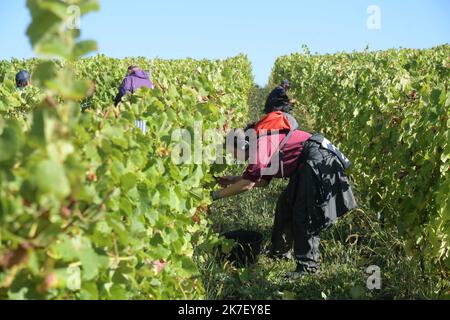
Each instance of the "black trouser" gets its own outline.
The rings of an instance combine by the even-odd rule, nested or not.
[[[280,196],[278,200],[272,237],[272,251],[282,253],[288,251],[294,244],[294,251],[297,263],[300,267],[313,269],[318,268],[319,260],[319,233],[330,226],[340,217],[356,207],[356,202],[343,166],[339,159],[329,151],[324,149],[314,142],[307,142],[304,147],[304,158],[299,164],[298,170],[290,179],[289,184]]]
[[[320,239],[319,232],[312,231],[308,222],[310,210],[315,207],[314,204],[316,197],[314,183],[311,183],[313,172],[307,165],[297,175],[292,178],[287,188],[283,191],[278,200],[275,213],[275,219],[272,234],[272,252],[277,253],[285,253],[291,249],[293,244],[295,257],[298,266],[305,269],[318,269],[320,257],[319,246]],[[292,197],[301,197],[296,202],[292,201]]]
[[[283,191],[278,199],[277,206],[275,212],[275,219],[272,232],[272,252],[282,254],[287,252],[294,246],[295,259],[299,267],[310,270],[315,270],[319,268],[320,259],[319,244],[320,242],[319,233],[312,233],[309,229],[309,225],[307,221],[306,211],[303,207],[296,210],[292,207],[289,197],[290,192],[289,187]],[[313,192],[313,190],[306,188],[306,195]],[[312,194],[309,199],[314,199]],[[307,200],[303,204],[307,206]]]

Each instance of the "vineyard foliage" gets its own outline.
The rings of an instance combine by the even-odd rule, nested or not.
[[[187,129],[193,138],[186,146],[194,155],[202,139],[204,160],[213,160],[215,147],[228,128],[244,125],[248,114],[247,100],[253,83],[250,61],[243,55],[224,60],[170,60],[139,58],[114,59],[101,55],[84,57],[96,49],[95,40],[80,40],[80,30],[67,28],[68,5],[77,5],[82,15],[99,10],[98,0],[27,0],[32,19],[27,34],[39,59],[0,61],[0,299],[187,299],[203,297],[204,291],[194,258],[194,247],[210,251],[220,240],[209,227],[206,211],[210,203],[209,188],[221,166],[202,161],[177,164],[172,161],[171,152],[179,146],[172,136],[176,129]],[[450,265],[450,98],[448,91],[450,45],[445,45],[422,51],[407,49],[329,55],[295,54],[277,59],[272,74],[271,83],[290,78],[293,94],[313,117],[316,128],[336,143],[354,164],[350,172],[361,200],[366,200],[379,215],[380,223],[396,226],[406,241],[408,253],[427,260],[448,280]],[[142,89],[114,108],[113,101],[128,66],[137,64],[150,74],[156,86],[154,90]],[[32,86],[17,91],[13,75],[23,68],[32,73]],[[216,130],[220,134],[204,139],[197,131]],[[135,126],[136,119],[145,120],[147,129],[145,133]]]
[[[443,45],[432,49],[422,50],[406,49],[356,53],[342,53],[331,55],[313,55],[305,47],[305,52],[278,58],[273,69],[271,82],[275,83],[285,78],[291,79],[293,94],[314,118],[316,129],[337,143],[354,163],[351,173],[360,194],[370,202],[372,208],[378,212],[383,223],[396,226],[407,243],[408,254],[418,255],[433,263],[447,281],[450,268],[450,97],[448,90],[450,75],[450,45]]]
[[[204,129],[213,129],[223,133],[228,127],[242,125],[247,113],[247,98],[253,82],[250,63],[244,55],[225,60],[211,61],[182,60],[114,59],[101,56],[81,58],[96,48],[95,41],[79,41],[80,31],[66,28],[67,2],[55,0],[28,0],[27,4],[33,19],[27,33],[39,59],[4,61],[0,63],[0,298],[55,299],[127,299],[198,298],[203,296],[203,288],[193,257],[194,246],[212,247],[219,239],[209,230],[205,209],[211,200],[206,186],[212,181],[211,170],[216,170],[206,162],[174,163],[170,155],[176,144],[171,137],[175,129],[182,128],[194,133],[199,125]],[[151,71],[156,86],[154,90],[143,89],[117,107],[112,105],[118,86],[123,79],[127,68],[131,63]],[[20,92],[14,86],[14,74],[22,68],[32,72],[32,86]],[[70,3],[80,6],[82,15],[100,9],[96,0],[75,0]],[[222,141],[216,138],[203,141],[204,152],[212,157],[215,146]],[[135,119],[144,119],[148,126],[145,134],[134,125]],[[194,149],[193,141],[188,147]]]

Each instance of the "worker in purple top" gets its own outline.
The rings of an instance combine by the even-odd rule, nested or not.
[[[128,66],[127,75],[120,86],[119,91],[115,99],[115,105],[117,106],[121,101],[123,96],[127,94],[131,95],[135,92],[140,88],[145,87],[150,89],[154,89],[154,84],[149,78],[146,72],[141,69],[137,65]],[[139,119],[135,121],[136,126],[145,134],[147,132],[146,123],[144,120]]]
[[[132,94],[140,88],[143,87],[153,89],[154,85],[145,71],[144,71],[137,66],[132,64],[127,71],[127,75],[120,86],[119,91],[115,99],[115,105],[117,106],[121,101],[122,97],[127,94]]]

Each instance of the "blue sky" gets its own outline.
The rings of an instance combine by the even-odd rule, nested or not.
[[[262,86],[266,83],[276,57],[301,50],[301,45],[306,44],[312,52],[327,53],[342,51],[363,50],[367,45],[373,50],[399,47],[426,48],[450,42],[450,0],[444,0],[343,0],[339,1],[325,0],[304,1],[300,0],[269,1],[263,0],[229,0],[225,1],[205,0],[167,0],[163,1],[143,0],[101,0],[101,12],[87,15],[81,23],[83,37],[98,40],[99,52],[114,57],[139,56],[169,58],[223,58],[241,53],[247,54],[252,62],[256,81]],[[0,59],[8,59],[12,57],[24,58],[34,56],[24,32],[30,20],[24,0],[0,0]],[[371,5],[377,5],[381,11],[381,30],[368,29],[366,23],[369,17],[366,9]]]

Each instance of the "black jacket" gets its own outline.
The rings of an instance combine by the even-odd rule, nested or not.
[[[310,233],[317,233],[328,227],[340,217],[357,206],[348,178],[345,174],[345,170],[342,163],[337,156],[314,141],[308,140],[303,144],[304,148],[299,162],[302,164],[296,174],[291,178],[287,188],[287,194],[290,204],[294,211],[302,217]]]

